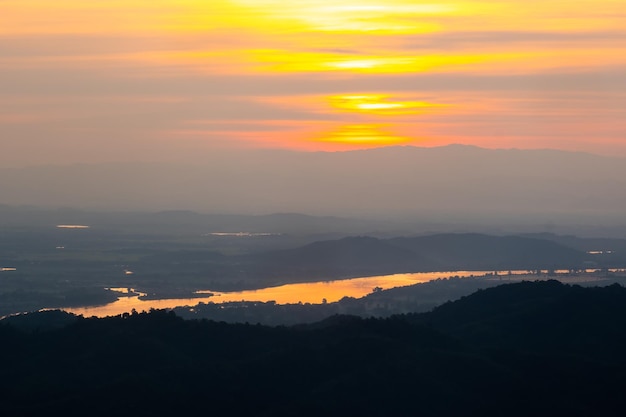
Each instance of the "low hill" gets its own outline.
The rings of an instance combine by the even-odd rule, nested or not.
[[[163,310],[103,319],[81,319],[63,328],[44,332],[24,333],[11,326],[0,325],[0,355],[5,358],[0,381],[0,411],[3,415],[30,416],[48,414],[105,416],[156,415],[203,413],[257,416],[332,416],[355,415],[380,416],[446,416],[469,415],[492,416],[621,416],[626,405],[623,391],[626,387],[626,360],[622,353],[626,347],[626,289],[615,285],[601,289],[572,287],[552,282],[507,285],[479,292],[425,314],[376,319],[337,317],[312,325],[289,328],[229,324],[207,321],[185,321]]]
[[[249,275],[256,275],[261,280],[274,279],[277,283],[286,278],[293,282],[313,280],[413,272],[466,270],[559,269],[573,269],[583,267],[586,257],[585,253],[548,240],[511,236],[503,237],[478,234],[439,234],[420,237],[384,239],[368,237],[356,237],[317,242],[294,249],[274,251],[246,256],[240,258]]]
[[[513,236],[492,236],[480,234],[439,234],[429,236],[406,238],[397,238],[389,240],[391,244],[409,250],[422,256],[433,264],[444,266],[450,270],[473,269],[481,270],[496,269],[551,269],[576,267],[582,265],[584,253],[555,242],[542,239]]]
[[[503,285],[479,291],[471,295],[435,308],[432,312],[412,316],[416,323],[427,324],[478,346],[525,350],[559,355],[566,353],[593,357],[597,360],[605,360],[610,357],[621,358],[626,347],[626,332],[621,320],[626,314],[626,288],[616,284],[610,286],[586,288],[561,284],[557,281],[538,281]]]
[[[526,234],[521,236],[556,242],[554,243],[591,254],[590,260],[609,268],[618,267],[626,263],[626,239],[608,238],[585,238],[569,235],[558,235],[550,233],[540,233],[536,234]]]
[[[435,266],[425,264],[420,255],[410,250],[391,244],[387,241],[371,237],[349,237],[337,240],[319,241],[294,249],[275,251],[244,257],[252,264],[252,268],[269,268],[279,271],[281,275],[291,275],[311,277],[332,277],[351,276],[392,273],[399,271],[407,271],[428,266]]]

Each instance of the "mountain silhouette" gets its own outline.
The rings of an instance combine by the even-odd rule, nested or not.
[[[365,319],[341,316],[310,325],[291,327],[270,327],[202,321],[186,321],[164,311],[126,315],[104,319],[80,318],[62,328],[42,329],[28,333],[0,321],[0,354],[5,358],[0,381],[0,409],[4,415],[30,416],[61,413],[65,415],[164,415],[206,412],[256,416],[338,416],[342,415],[395,416],[445,416],[468,415],[495,416],[562,416],[623,415],[626,362],[622,353],[626,347],[626,289],[618,285],[604,288],[582,288],[549,281],[506,285],[479,292],[421,315],[404,315],[383,319]]]
[[[194,210],[207,212],[250,214],[286,212],[419,221],[466,220],[504,223],[509,222],[577,225],[583,221],[607,225],[623,224],[624,217],[620,207],[626,206],[626,165],[623,159],[581,153],[547,150],[492,150],[463,146],[447,146],[438,148],[395,147],[343,152],[313,152],[243,151],[229,155],[208,156],[202,163],[175,164],[141,163],[7,168],[0,170],[0,193],[5,204],[74,207],[133,210]]]
[[[532,238],[511,236],[491,236],[479,234],[437,234],[428,236],[384,239],[369,237],[352,237],[335,240],[315,242],[295,249],[281,250],[242,256],[243,268],[260,279],[288,277],[293,280],[308,281],[318,279],[414,272],[467,270],[558,269],[575,269],[583,266],[587,255],[583,252],[551,241]]]

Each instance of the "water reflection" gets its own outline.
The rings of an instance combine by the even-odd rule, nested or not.
[[[205,236],[228,237],[263,237],[278,236],[282,235],[279,233],[263,233],[241,232],[212,232],[202,235]]]
[[[451,276],[460,276],[483,275],[491,271],[456,271],[454,272],[438,272],[399,274],[358,278],[344,280],[310,283],[292,284],[255,290],[223,293],[208,291],[198,291],[199,294],[212,292],[215,296],[211,301],[218,303],[236,301],[275,301],[280,304],[297,303],[321,303],[324,299],[328,302],[335,302],[346,296],[353,297],[362,297],[372,292],[376,288],[386,289],[416,284]]]
[[[66,224],[62,224],[55,226],[60,229],[89,229],[90,227],[91,226],[84,225]]]
[[[386,289],[426,282],[440,278],[446,278],[452,276],[466,277],[473,276],[480,276],[493,273],[493,271],[455,271],[451,272],[438,272],[399,274],[310,283],[292,284],[255,290],[232,292],[198,291],[197,294],[207,294],[206,297],[179,299],[153,300],[142,300],[138,298],[146,294],[137,293],[133,289],[115,288],[109,289],[125,294],[115,302],[102,306],[79,308],[63,308],[64,311],[88,317],[92,316],[103,317],[122,314],[131,310],[142,311],[152,309],[167,309],[182,306],[194,306],[201,302],[207,302],[220,303],[234,301],[274,301],[280,304],[297,303],[322,303],[324,299],[328,302],[337,301],[346,296],[353,297],[362,297],[370,293],[376,288]],[[511,271],[512,274],[524,274],[528,271]],[[502,275],[510,272],[500,271]]]
[[[318,304],[325,302],[335,302],[346,296],[358,298],[371,293],[375,288],[386,289],[422,283],[442,278],[455,277],[483,277],[490,280],[557,279],[566,283],[579,283],[604,279],[593,274],[597,270],[576,271],[584,274],[570,275],[568,270],[558,270],[549,275],[538,275],[536,271],[516,270],[512,271],[463,271],[416,273],[376,276],[323,282],[292,284],[255,290],[232,292],[217,292],[209,290],[195,292],[201,297],[178,299],[152,300],[142,300],[138,297],[147,295],[130,288],[108,288],[121,294],[116,302],[101,306],[81,308],[63,308],[64,311],[87,317],[95,316],[99,317],[114,316],[135,310],[139,312],[154,309],[169,309],[181,306],[194,306],[201,302],[206,303],[220,303],[236,301],[274,301],[279,304],[305,303]],[[607,272],[624,272],[623,270],[611,269]]]

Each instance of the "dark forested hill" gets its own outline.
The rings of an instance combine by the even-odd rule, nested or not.
[[[538,281],[503,285],[479,291],[455,302],[450,302],[436,308],[432,312],[410,316],[419,324],[427,324],[454,336],[480,346],[530,350],[558,355],[564,352],[574,353],[604,359],[612,355],[621,357],[626,347],[626,327],[621,322],[626,315],[626,289],[617,284],[605,287],[584,287],[564,285],[556,281]]]
[[[482,291],[436,309],[432,313],[379,319],[364,319],[340,316],[315,324],[290,328],[184,320],[162,311],[103,319],[79,319],[62,328],[24,333],[11,325],[0,325],[0,354],[4,360],[0,373],[0,414],[13,416],[66,415],[86,415],[95,416],[213,414],[260,416],[335,416],[356,415],[379,416],[590,416],[622,416],[626,402],[626,358],[620,353],[626,350],[626,291],[623,287],[589,288],[571,287],[551,281],[508,285]]]

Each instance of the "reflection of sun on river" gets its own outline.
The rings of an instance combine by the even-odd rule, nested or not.
[[[219,303],[237,301],[258,301],[262,302],[273,301],[279,304],[302,303],[320,304],[325,300],[329,302],[335,302],[346,296],[359,298],[371,293],[376,287],[384,289],[411,285],[454,276],[463,277],[492,275],[494,271],[454,271],[452,272],[438,272],[399,274],[322,282],[292,284],[255,290],[222,293],[213,291],[197,291],[196,294],[207,294],[207,297],[199,297],[184,299],[143,300],[139,299],[143,294],[130,289],[122,288],[109,288],[123,294],[116,302],[101,306],[80,308],[64,308],[65,311],[88,317],[93,316],[102,317],[122,314],[134,309],[139,312],[151,309],[167,309],[182,306],[194,306],[201,302],[206,303]],[[497,275],[493,275],[490,279],[505,278],[510,275],[526,275],[529,271],[497,271]],[[568,271],[555,271],[562,274]]]
[[[467,277],[484,275],[493,271],[455,271],[453,272],[435,272],[388,275],[322,282],[292,284],[255,290],[222,293],[213,291],[198,291],[197,294],[207,294],[207,297],[200,297],[185,299],[143,300],[139,299],[142,294],[121,297],[115,302],[102,306],[79,308],[66,308],[62,310],[87,317],[94,316],[102,317],[121,314],[133,310],[166,309],[181,306],[194,306],[201,302],[206,303],[210,302],[219,303],[234,301],[274,301],[280,304],[299,303],[322,303],[324,299],[328,302],[335,302],[346,296],[353,297],[362,297],[372,292],[375,287],[386,289],[426,282],[440,278],[455,276]],[[111,290],[128,294],[128,289],[122,288],[111,288]],[[516,273],[525,273],[528,271],[512,271]]]
[[[463,271],[455,272],[438,272],[388,275],[322,282],[293,284],[248,291],[223,293],[212,292],[215,296],[212,301],[217,303],[243,300],[250,301],[275,301],[280,304],[296,303],[300,302],[307,303],[320,303],[325,299],[329,302],[335,302],[346,296],[355,297],[362,297],[372,292],[375,287],[385,289],[416,284],[430,281],[439,278],[454,276],[484,275],[486,271],[471,272]],[[198,293],[211,293],[211,291],[198,291]]]

